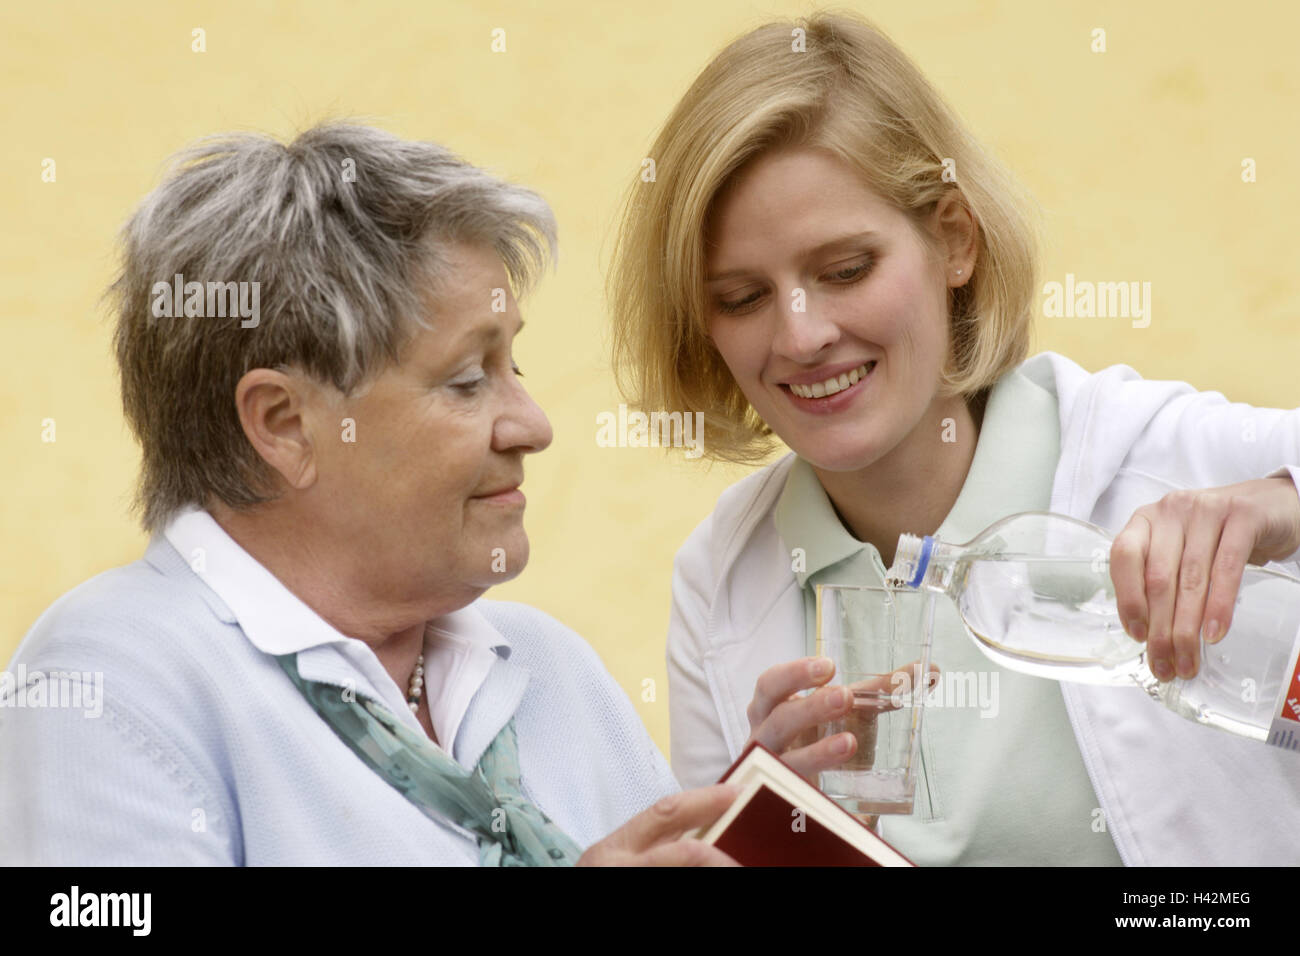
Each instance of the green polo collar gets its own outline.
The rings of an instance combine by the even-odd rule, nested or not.
[[[1059,457],[1059,421],[1056,397],[1015,369],[1005,375],[991,389],[971,466],[954,506],[935,535],[951,542],[967,541],[998,517],[1023,509],[1016,504],[1040,498],[1045,479],[1048,488]],[[843,564],[837,571],[867,578],[862,583],[882,583],[885,569],[877,547],[858,540],[844,527],[811,465],[799,457],[791,468],[773,515],[777,530],[791,555],[792,567],[801,588],[807,587],[809,579],[828,568]]]

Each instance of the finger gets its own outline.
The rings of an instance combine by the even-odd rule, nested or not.
[[[875,739],[875,719],[878,714],[905,706],[913,688],[920,679],[920,661],[916,660],[888,674],[871,676],[854,684],[852,688],[828,687],[806,697],[790,699],[778,705],[764,722],[755,729],[751,737],[778,754],[798,772],[810,780],[819,772],[859,756],[859,739]],[[846,732],[818,740],[818,733],[821,726],[841,719],[855,722]],[[938,665],[931,663],[928,668],[925,686],[928,690],[936,684],[940,671]]]
[[[854,732],[846,732],[835,734],[807,746],[787,751],[781,755],[781,759],[792,769],[814,785],[818,784],[817,776],[823,771],[844,765],[858,755],[858,738]]]
[[[1204,632],[1207,643],[1217,643],[1228,631],[1232,623],[1233,611],[1247,562],[1255,543],[1254,525],[1244,512],[1230,510],[1220,538],[1211,573],[1210,585],[1206,602]]]
[[[822,685],[834,674],[834,664],[830,659],[823,657],[813,657],[787,662],[770,667],[759,676],[747,713],[751,729],[762,724],[776,707],[801,690]]]
[[[1126,632],[1136,641],[1146,640],[1149,610],[1147,602],[1144,576],[1152,530],[1150,520],[1142,513],[1138,511],[1112,543],[1109,562],[1111,579],[1115,590],[1117,610]]]
[[[671,843],[662,844],[652,848],[637,858],[629,861],[629,865],[650,866],[685,866],[689,867],[706,866],[741,866],[734,859],[715,846],[699,840],[678,840]]]
[[[659,843],[676,840],[689,830],[709,826],[718,819],[738,796],[739,790],[734,785],[719,784],[678,793],[662,799],[626,823],[620,831],[623,848],[636,853],[642,852]]]
[[[939,667],[933,663],[929,664],[927,675],[922,678],[920,661],[916,660],[888,674],[871,676],[852,683],[849,688],[858,696],[857,706],[869,705],[881,711],[896,709],[905,705],[917,688],[931,689],[939,677]],[[867,696],[874,694],[889,695],[883,699]]]
[[[1176,520],[1157,518],[1153,527],[1144,576],[1149,611],[1147,660],[1152,671],[1159,680],[1168,680],[1174,677],[1173,663],[1172,622],[1176,596],[1179,564],[1184,544],[1182,525]]]
[[[1226,500],[1210,493],[1201,493],[1193,506],[1178,570],[1178,583],[1171,630],[1175,670],[1180,678],[1191,679],[1199,665],[1199,638],[1211,568],[1227,512]]]
[[[781,703],[752,731],[751,739],[756,740],[777,754],[783,754],[810,728],[819,726],[840,718],[853,706],[853,696],[847,687],[825,687],[808,696],[791,698]]]
[[[878,675],[854,682],[847,687],[853,695],[853,703],[855,711],[875,715],[884,712],[898,709],[904,705],[904,696],[910,693],[911,678],[908,674],[895,672],[901,679],[891,680],[892,675]]]

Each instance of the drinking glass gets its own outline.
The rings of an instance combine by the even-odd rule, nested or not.
[[[935,592],[890,589],[882,586],[817,585],[816,590],[817,654],[829,658],[837,669],[831,683],[850,687],[854,696],[853,710],[843,718],[820,727],[820,739],[848,731],[857,738],[857,752],[845,763],[820,773],[819,788],[867,826],[874,826],[878,813],[905,814],[913,811],[923,705],[930,679],[930,654],[935,603]]]

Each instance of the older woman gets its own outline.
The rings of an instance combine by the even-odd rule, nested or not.
[[[735,40],[710,63],[678,104],[649,152],[658,165],[655,183],[633,185],[610,283],[625,383],[644,407],[706,414],[714,458],[761,462],[779,436],[794,452],[729,488],[676,557],[668,651],[674,772],[687,787],[713,780],[752,735],[784,747],[813,709],[838,717],[851,705],[842,687],[789,699],[815,682],[806,655],[815,588],[820,583],[881,583],[902,531],[965,542],[1002,516],[1031,509],[1066,512],[1118,532],[1110,562],[1121,616],[1161,681],[1195,675],[1200,627],[1211,642],[1225,635],[1244,564],[1289,559],[1300,546],[1300,412],[1250,408],[1175,382],[1146,382],[1124,365],[1093,374],[1052,352],[1025,359],[1038,286],[1029,199],[969,133],[908,58],[881,32],[857,17],[820,14],[805,21],[770,23]],[[950,673],[996,673],[1001,697],[995,719],[948,700],[924,719],[917,812],[881,820],[884,837],[919,864],[1084,864],[1297,863],[1300,855],[1300,758],[1182,721],[1134,690],[1059,684],[1002,670],[978,653],[946,601],[939,609],[932,659]],[[826,765],[841,734],[799,752],[805,770]],[[761,675],[759,697],[739,696]]]
[[[152,539],[142,560],[102,574],[60,598],[33,626],[8,668],[20,678],[0,711],[0,862],[40,864],[416,864],[731,863],[715,848],[677,837],[716,818],[735,793],[727,786],[682,794],[630,703],[582,639],[539,610],[478,599],[492,585],[518,575],[529,558],[521,488],[524,458],[551,443],[550,424],[520,383],[510,347],[522,324],[513,291],[526,289],[555,243],[552,214],[536,194],[491,178],[440,147],[345,124],[312,129],[287,146],[254,134],[214,138],[187,152],[125,227],[123,271],[112,289],[117,311],[116,349],[125,413],[144,451],[137,506]]]

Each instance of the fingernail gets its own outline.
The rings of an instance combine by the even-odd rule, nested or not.
[[[842,755],[849,751],[852,740],[849,734],[840,734],[837,738],[832,747],[833,754]]]
[[[833,667],[833,663],[828,658],[818,658],[812,664],[809,672],[811,677],[815,679],[824,677],[830,673]]]
[[[827,710],[834,711],[840,709],[846,704],[849,694],[847,688],[838,688],[831,691],[827,694]]]
[[[1163,660],[1156,661],[1153,668],[1158,679],[1163,680],[1170,680],[1173,676],[1173,672],[1168,661]]]
[[[1209,643],[1214,643],[1220,635],[1220,624],[1215,620],[1210,620],[1205,627],[1205,640]]]
[[[1193,668],[1192,661],[1190,657],[1184,654],[1177,655],[1177,669],[1178,675],[1184,679],[1188,679],[1192,676]]]

